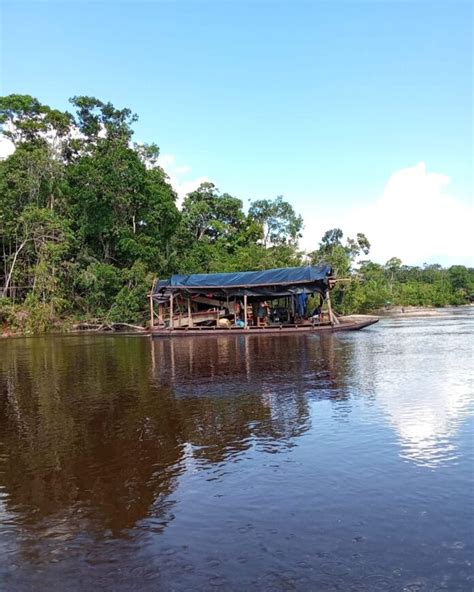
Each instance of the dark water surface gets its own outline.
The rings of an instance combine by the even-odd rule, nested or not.
[[[386,319],[363,332],[320,336],[239,336],[164,340],[139,337],[79,336],[1,340],[0,344],[0,590],[5,591],[205,591],[211,590],[304,591],[470,591],[473,587],[473,430],[472,359],[473,311],[463,309],[432,318]]]

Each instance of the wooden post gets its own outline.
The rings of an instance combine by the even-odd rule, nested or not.
[[[153,280],[152,288],[149,296],[150,302],[150,329],[152,332],[154,325],[154,307],[153,296],[155,284],[156,280],[154,282]]]
[[[187,300],[188,314],[188,327],[192,328],[193,327],[193,323],[191,305],[191,300],[189,296],[188,296]]]
[[[174,339],[170,339],[168,343],[169,343],[170,353],[170,358],[171,374],[171,378],[174,384],[175,378],[175,352],[174,348],[175,344],[175,340]]]
[[[248,329],[248,325],[247,310],[247,296],[245,293],[244,298],[244,328],[247,329]]]
[[[173,298],[174,296],[172,292],[170,295],[170,313],[169,328],[172,329],[173,329]]]
[[[158,309],[158,318],[159,326],[163,326],[164,325],[163,314],[163,305],[161,304],[159,304]]]
[[[151,342],[151,351],[152,365],[151,363],[152,369],[152,375],[153,379],[155,377],[156,367],[155,348],[155,341],[152,337]]]
[[[153,331],[154,323],[154,310],[153,295],[151,292],[150,297],[150,330]]]
[[[327,292],[326,299],[327,301],[329,318],[331,325],[339,324],[339,320],[337,318],[334,314],[332,310],[330,295],[329,289]]]

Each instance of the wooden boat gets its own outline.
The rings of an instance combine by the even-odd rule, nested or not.
[[[250,326],[246,329],[233,326],[229,328],[203,326],[199,327],[176,327],[172,329],[165,327],[155,327],[151,333],[153,337],[189,336],[254,335],[266,335],[307,334],[328,333],[346,331],[356,331],[365,328],[378,322],[378,318],[374,316],[364,315],[354,315],[345,317],[339,317],[339,324],[324,323],[318,324],[269,325],[264,327]]]
[[[230,335],[251,335],[299,333],[318,333],[360,330],[377,322],[379,318],[366,315],[339,316],[334,313],[331,306],[330,292],[334,287],[337,280],[333,277],[331,267],[326,265],[286,268],[248,272],[205,274],[175,275],[167,280],[156,281],[149,296],[150,302],[150,332],[153,336]],[[316,314],[309,310],[309,295],[319,303]],[[283,309],[284,315],[268,315],[269,308],[275,312]],[[154,309],[158,304],[158,315]],[[267,302],[274,303],[273,309]]]

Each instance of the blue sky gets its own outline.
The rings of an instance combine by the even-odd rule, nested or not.
[[[401,184],[407,208],[421,191],[424,196],[413,213],[418,217],[429,203],[466,215],[472,203],[472,3],[457,1],[412,1],[280,2],[265,0],[250,2],[181,2],[3,2],[1,93],[28,93],[53,106],[66,109],[69,96],[87,93],[121,106],[129,106],[140,115],[135,139],[158,143],[167,159],[174,181],[186,187],[205,176],[221,189],[246,200],[283,194],[306,219],[305,247],[315,247],[325,224],[336,224],[353,233],[352,220],[371,220],[364,229],[370,237],[397,202],[392,190],[392,203],[382,201],[391,176],[423,163],[414,188]],[[421,238],[413,236],[404,258],[410,263],[436,258],[447,262],[465,255],[466,241],[437,252],[433,235],[428,252],[414,252]],[[374,244],[376,259],[398,247]],[[441,220],[427,220],[428,234]]]

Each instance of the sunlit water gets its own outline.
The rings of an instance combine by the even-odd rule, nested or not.
[[[0,590],[4,591],[243,591],[471,591],[474,584],[473,560],[474,516],[472,354],[473,310],[464,309],[429,318],[389,319],[358,333],[317,336],[234,336],[164,339],[104,336],[51,337],[0,340]]]

